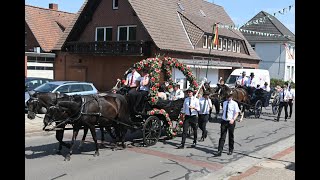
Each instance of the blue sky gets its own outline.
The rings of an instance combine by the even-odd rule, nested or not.
[[[284,14],[277,13],[276,18],[280,20],[288,29],[295,33],[295,0],[206,0],[212,2],[223,7],[229,15],[236,25],[242,25],[248,21],[254,16],[261,11],[265,11],[273,15],[273,13],[288,7],[294,4],[294,6],[291,10]],[[59,10],[69,12],[76,13],[84,2],[84,0],[25,0],[25,4],[41,7],[48,8],[48,3],[54,3],[58,4]]]

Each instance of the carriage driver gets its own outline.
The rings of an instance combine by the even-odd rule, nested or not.
[[[246,72],[244,70],[242,73],[242,76],[238,77],[237,82],[236,80],[236,85],[239,87],[245,87],[247,83],[248,79],[246,76]]]
[[[148,96],[150,87],[149,78],[150,80],[149,76],[148,69],[143,69],[142,74],[144,76],[140,77],[140,86],[138,90],[138,95],[137,97],[135,106],[137,110],[139,110],[142,108],[139,106],[142,106],[143,109],[143,107],[141,103],[141,102],[144,103],[144,98]]]
[[[132,66],[131,69],[131,73],[128,74],[125,81],[124,85],[129,87],[130,89],[128,93],[128,96],[130,108],[131,113],[136,112],[136,107],[134,106],[138,95],[138,91],[137,91],[140,85],[140,79],[141,75],[136,71],[136,67],[134,66]]]
[[[257,81],[255,77],[254,79],[254,74],[252,71],[250,74],[250,77],[247,82],[246,87],[247,85],[247,90],[248,94],[252,97],[253,93],[255,90],[257,85]]]
[[[169,100],[176,100],[182,98],[184,98],[184,92],[180,89],[180,85],[175,83],[173,84],[174,90],[170,93]]]

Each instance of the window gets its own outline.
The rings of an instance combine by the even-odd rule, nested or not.
[[[255,49],[255,44],[252,44],[251,46],[254,51]]]
[[[237,53],[240,53],[240,41],[237,41]]]
[[[235,52],[236,52],[236,42],[237,41],[233,40],[232,51]]]
[[[207,44],[208,40],[208,36],[206,35],[204,35],[203,38],[203,48],[208,48],[208,42]]]
[[[224,39],[223,44],[223,51],[226,51],[227,49],[227,39]]]
[[[285,73],[286,79],[286,81],[290,79],[291,72],[290,74],[291,67],[289,66],[287,66],[286,71],[286,75]]]
[[[73,84],[72,86],[71,84],[70,91],[71,92],[79,92],[83,91],[83,89],[82,85],[78,84]]]
[[[65,85],[60,87],[55,91],[57,92],[64,93],[68,93],[69,91],[69,89],[70,85]]]
[[[118,33],[117,40],[120,41],[132,41],[136,40],[136,26],[118,26]]]
[[[228,40],[228,45],[227,48],[228,46],[227,50],[229,51],[232,51],[232,40]]]
[[[222,50],[222,38],[219,38],[218,49],[218,50]]]
[[[215,45],[213,41],[214,40],[210,35],[210,39],[209,37],[210,41],[211,49],[217,49],[218,47],[218,45]],[[218,43],[219,45],[219,40]]]
[[[112,27],[97,27],[96,30],[96,41],[112,41]]]
[[[118,0],[113,0],[113,9],[118,9]]]
[[[88,85],[83,85],[84,91],[92,91],[93,90],[92,86]]]

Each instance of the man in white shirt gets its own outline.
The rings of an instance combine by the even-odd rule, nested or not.
[[[290,111],[289,110],[289,115],[288,119],[290,119],[292,114],[292,110],[293,102],[295,97],[295,93],[293,89],[291,89],[291,86],[289,86],[288,91],[288,99],[289,99],[288,103]]]
[[[242,76],[238,77],[237,82],[236,80],[236,85],[240,87],[242,87],[246,86],[248,79],[246,76],[246,72],[244,70],[242,73]]]
[[[184,92],[180,89],[180,85],[178,84],[173,84],[174,88],[174,90],[170,93],[169,100],[176,100],[182,98],[184,98]]]
[[[124,85],[129,87],[128,97],[130,110],[131,114],[137,113],[135,104],[138,94],[138,89],[140,85],[140,79],[141,75],[137,72],[135,67],[133,65],[131,68],[131,73],[128,74],[125,81]]]
[[[223,114],[221,124],[221,133],[219,141],[218,152],[216,155],[217,156],[221,156],[226,137],[227,132],[228,130],[229,136],[229,143],[228,141],[229,146],[229,150],[228,155],[230,155],[233,153],[234,147],[234,137],[235,121],[237,118],[239,114],[240,110],[238,106],[238,103],[232,100],[232,94],[228,94],[227,96],[227,100],[223,102]]]
[[[269,87],[267,82],[265,82],[263,87],[261,88],[264,90],[268,92],[270,92],[270,87]]]
[[[278,115],[275,119],[278,123],[280,118],[281,112],[284,106],[285,114],[285,121],[287,121],[288,115],[287,109],[288,105],[289,97],[289,93],[287,87],[287,85],[283,85],[282,88],[282,89],[279,93],[280,102],[279,106],[279,110]]]
[[[257,85],[257,81],[256,78],[253,77],[255,76],[253,72],[250,73],[250,78],[248,80],[246,85],[247,87],[248,94],[252,97],[253,95],[254,90],[255,90]]]
[[[202,135],[200,140],[198,141],[204,141],[204,140],[207,136],[207,134],[206,125],[209,119],[209,115],[211,111],[210,111],[212,108],[212,104],[211,99],[209,99],[210,92],[209,91],[205,91],[203,94],[203,98],[202,96],[199,100],[200,109],[199,113],[198,111],[199,117],[198,121],[199,127],[202,131]]]
[[[183,129],[181,145],[176,148],[181,149],[185,148],[184,147],[187,135],[187,132],[190,124],[193,129],[194,134],[194,138],[193,143],[191,147],[196,147],[197,139],[198,118],[197,116],[198,112],[196,111],[200,111],[199,99],[193,96],[194,90],[194,89],[190,87],[187,91],[188,97],[184,100],[182,112],[185,116],[185,119],[183,123]]]

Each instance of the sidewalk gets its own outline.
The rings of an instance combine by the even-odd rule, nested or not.
[[[26,134],[37,133],[43,133],[44,131],[42,130],[43,126],[43,120],[44,114],[40,114],[36,115],[40,117],[34,117],[36,118],[32,120],[27,118],[27,114],[25,114],[25,134],[28,135]]]
[[[275,155],[271,158],[255,165],[246,171],[239,175],[233,176],[227,179],[229,180],[268,180],[272,179],[277,180],[291,180],[295,179],[295,150],[294,146],[293,146]]]

